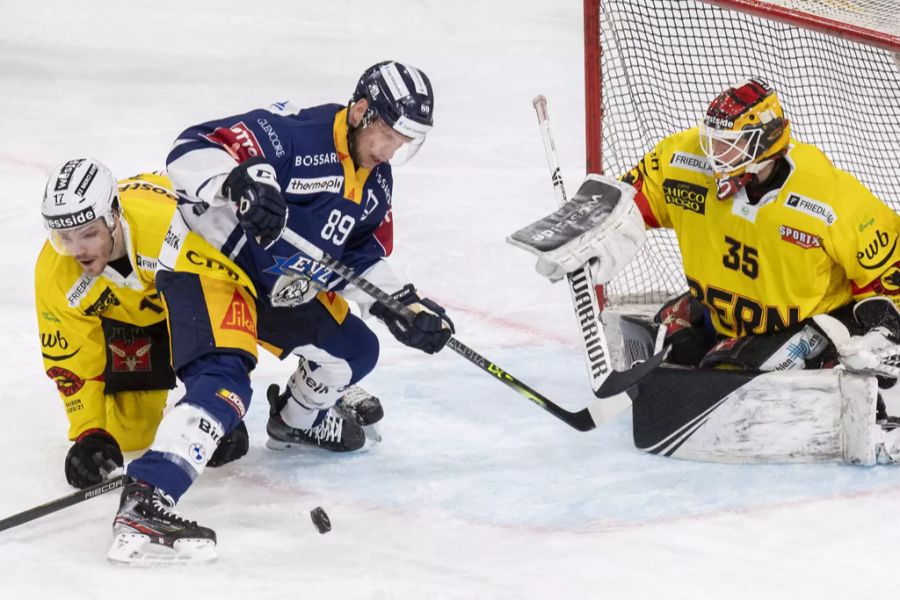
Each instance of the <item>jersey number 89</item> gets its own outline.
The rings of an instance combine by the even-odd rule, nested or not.
[[[347,237],[352,230],[355,224],[355,219],[351,216],[342,214],[339,210],[335,209],[329,214],[328,219],[321,232],[321,237],[325,240],[330,240],[335,246],[340,246],[346,241]]]

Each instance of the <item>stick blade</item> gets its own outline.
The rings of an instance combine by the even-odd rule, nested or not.
[[[624,392],[634,386],[658,367],[662,363],[667,353],[668,347],[644,361],[635,363],[632,367],[624,371],[613,371],[604,381],[598,389],[594,392],[596,397],[601,398],[608,398]]]

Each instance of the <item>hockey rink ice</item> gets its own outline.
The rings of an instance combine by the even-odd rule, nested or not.
[[[239,462],[206,472],[178,504],[181,514],[217,531],[220,558],[213,566],[136,569],[111,566],[105,559],[119,494],[112,492],[0,534],[0,598],[39,600],[120,598],[410,600],[443,599],[882,599],[897,595],[893,578],[900,535],[900,467],[708,465],[647,456],[632,448],[629,412],[610,400],[607,423],[590,433],[577,433],[448,349],[433,358],[398,345],[378,322],[371,323],[383,342],[380,366],[362,385],[384,401],[383,442],[351,455],[276,453],[265,448],[266,385],[284,382],[296,364],[264,356],[253,376],[255,393],[247,419],[252,450]],[[347,100],[362,70],[381,59],[396,59],[419,67],[431,77],[436,93],[435,128],[418,156],[394,173],[395,271],[447,307],[461,340],[569,410],[581,409],[592,400],[567,289],[537,277],[531,256],[504,243],[507,234],[556,208],[531,98],[546,94],[568,191],[574,193],[584,172],[581,2],[540,0],[212,2],[0,2],[0,189],[3,194],[0,245],[3,260],[0,461],[0,519],[72,492],[63,475],[67,424],[62,403],[42,368],[33,302],[33,266],[44,237],[38,209],[45,179],[53,165],[75,156],[94,155],[122,178],[162,167],[170,144],[186,126],[288,99],[305,106]],[[328,511],[334,530],[320,536],[308,516],[316,505]]]

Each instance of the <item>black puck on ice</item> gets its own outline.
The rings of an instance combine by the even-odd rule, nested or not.
[[[310,511],[310,516],[313,523],[320,534],[325,534],[331,530],[331,523],[329,517],[323,508],[319,506]]]

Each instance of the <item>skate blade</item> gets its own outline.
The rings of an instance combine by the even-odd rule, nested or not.
[[[144,567],[182,564],[186,565],[207,564],[216,561],[218,557],[215,542],[208,539],[185,538],[175,541],[172,547],[151,542],[149,536],[137,533],[122,533],[115,536],[112,546],[107,554],[107,560],[113,564]]]
[[[330,455],[354,455],[365,452],[368,448],[368,444],[356,450],[350,451],[334,451],[312,444],[297,442],[288,442],[280,441],[272,438],[268,438],[265,445],[268,449],[289,454]]]
[[[299,449],[306,445],[303,444],[286,442],[284,442],[270,438],[265,442],[266,448],[277,451],[281,451],[295,449]]]
[[[374,443],[379,443],[383,440],[377,423],[375,423],[366,426],[362,426],[363,431],[365,432],[367,441],[370,441]]]

